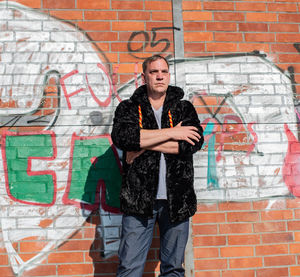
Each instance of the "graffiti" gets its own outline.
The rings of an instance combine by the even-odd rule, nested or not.
[[[143,59],[146,57],[141,57],[136,54],[140,53],[144,53],[149,45],[149,43],[151,48],[153,51],[155,47],[161,44],[164,45],[164,48],[159,50],[160,55],[161,54],[166,52],[169,50],[171,43],[169,39],[165,38],[164,38],[157,40],[157,31],[166,30],[180,30],[179,28],[173,27],[159,27],[155,28],[152,28],[151,31],[152,36],[150,41],[150,36],[148,32],[142,31],[134,32],[130,35],[127,46],[128,48],[128,52],[134,57],[138,59]],[[142,41],[142,45],[138,47],[134,48],[134,43],[140,42],[141,41]],[[165,58],[170,58],[171,56],[170,55]],[[137,38],[142,37],[142,40]]]
[[[111,216],[107,216],[108,211],[118,212],[115,189],[120,179],[120,170],[117,153],[111,146],[110,138],[106,135],[110,130],[115,101],[119,102],[109,75],[102,61],[99,49],[81,32],[72,25],[57,20],[37,11],[12,2],[0,2],[0,17],[10,22],[9,31],[4,21],[0,22],[2,30],[0,37],[2,41],[14,31],[16,40],[12,39],[0,52],[1,64],[0,69],[2,74],[0,80],[1,85],[0,118],[1,151],[0,170],[1,181],[0,186],[1,227],[3,240],[13,272],[18,276],[35,267],[45,259],[48,253],[61,244],[81,227],[94,209],[99,209],[100,223],[97,229],[110,228],[111,232],[102,232],[103,255],[109,256],[117,250],[120,221],[120,215],[115,213]],[[46,241],[31,258],[18,252],[13,245],[29,239]],[[81,166],[80,178],[85,177],[85,183],[78,182],[78,166]],[[43,25],[43,32],[38,32],[34,27]]]
[[[102,254],[104,258],[114,255],[118,248],[121,221],[118,196],[121,180],[120,151],[113,146],[109,135],[115,108],[120,101],[131,96],[134,89],[143,82],[138,74],[138,63],[133,65],[134,76],[129,82],[117,88],[119,65],[115,66],[111,76],[104,64],[101,50],[91,43],[87,36],[71,25],[15,3],[0,3],[0,17],[10,21],[10,29],[0,20],[2,31],[0,37],[4,41],[13,31],[15,35],[0,52],[1,63],[0,68],[0,131],[1,138],[0,183],[0,219],[3,241],[15,274],[19,275],[39,265],[54,248],[62,244],[80,228],[93,211],[98,210],[101,219],[97,229],[103,241]],[[205,143],[203,149],[195,155],[195,187],[198,200],[202,202],[259,199],[293,195],[299,197],[298,166],[299,143],[296,137],[295,92],[293,68],[289,68],[289,75],[278,68],[263,55],[258,52],[241,54],[173,60],[169,57],[173,81],[173,71],[184,69],[186,98],[193,103],[204,128]],[[127,46],[130,55],[140,60],[147,50],[163,53],[170,51],[171,41],[167,36],[159,39],[159,32],[179,30],[175,27],[154,28],[149,32],[141,31],[131,33]],[[38,249],[37,254],[29,258],[15,249],[14,245],[29,238],[34,238],[47,242]],[[34,28],[43,24],[43,31]],[[293,45],[300,52],[299,42]]]

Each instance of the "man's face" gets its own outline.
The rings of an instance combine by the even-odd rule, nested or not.
[[[168,87],[170,80],[170,75],[167,63],[162,59],[157,59],[159,60],[153,61],[154,62],[148,64],[147,68],[145,73],[141,73],[147,86],[148,92],[148,93],[157,94],[164,94],[166,91]]]

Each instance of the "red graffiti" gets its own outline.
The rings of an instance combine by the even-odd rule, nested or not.
[[[300,197],[300,144],[298,140],[289,128],[287,124],[284,124],[284,127],[286,135],[288,139],[288,149],[284,162],[283,169],[282,167],[283,177],[284,181],[287,186],[289,190],[294,196],[299,197]]]

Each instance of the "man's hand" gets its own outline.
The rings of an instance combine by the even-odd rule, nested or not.
[[[173,128],[168,129],[168,134],[170,137],[170,139],[172,139],[176,141],[183,140],[193,145],[195,145],[194,141],[198,141],[197,142],[200,140],[201,136],[198,132],[198,130],[196,127],[192,126],[181,126],[182,122],[180,122]]]
[[[136,151],[132,151],[126,152],[126,160],[127,164],[132,164],[134,160],[134,159],[141,155],[145,150],[143,149],[144,150]]]

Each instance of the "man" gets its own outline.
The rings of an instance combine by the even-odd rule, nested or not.
[[[117,277],[129,276],[134,277],[142,276],[148,251],[151,245],[154,225],[158,222],[160,234],[160,265],[161,276],[184,276],[183,264],[185,247],[188,239],[189,225],[189,219],[196,211],[196,197],[193,186],[193,161],[192,154],[199,150],[203,142],[202,129],[196,112],[192,104],[188,101],[181,100],[184,95],[182,88],[169,85],[170,80],[169,65],[166,59],[158,54],[144,60],[142,77],[145,84],[138,88],[128,100],[122,101],[116,109],[111,137],[115,145],[123,151],[123,178],[120,199],[121,210],[123,214],[121,239],[119,251],[119,263]]]

